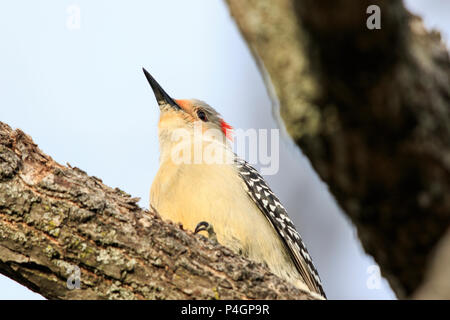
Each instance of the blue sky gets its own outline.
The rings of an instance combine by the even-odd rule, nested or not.
[[[171,96],[178,98],[198,98],[212,104],[234,128],[277,128],[272,116],[270,101],[258,70],[223,1],[217,0],[171,1],[30,1],[19,0],[2,3],[0,13],[0,37],[1,41],[0,62],[0,120],[31,135],[40,148],[60,163],[68,162],[102,179],[108,185],[121,188],[134,196],[141,197],[141,205],[147,208],[149,187],[158,167],[158,148],[156,130],[159,112],[152,93],[140,69],[146,67]],[[367,282],[371,280],[373,260],[364,254],[358,242],[353,228],[339,210],[324,184],[319,180],[302,154],[288,141],[282,140],[280,148],[280,172],[276,175],[267,177],[268,182],[281,199],[302,234],[320,273],[329,298],[378,299],[390,299],[394,297],[386,282],[382,281],[379,288],[372,288]],[[411,1],[408,5],[425,16],[428,26],[436,26],[444,32],[444,38],[448,39],[450,27],[443,10],[436,6],[438,1]],[[0,275],[0,299],[38,299],[43,297]],[[68,27],[70,5],[80,9],[80,28]]]

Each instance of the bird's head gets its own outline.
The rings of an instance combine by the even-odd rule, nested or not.
[[[224,142],[232,139],[232,127],[226,123],[216,110],[204,102],[196,99],[180,100],[173,99],[168,95],[151,75],[144,69],[143,70],[145,75],[154,93],[160,109],[160,118],[158,126],[160,138],[166,138],[177,130],[185,130],[194,132],[195,128],[201,128],[201,133],[210,132],[215,132],[222,136],[218,138]]]

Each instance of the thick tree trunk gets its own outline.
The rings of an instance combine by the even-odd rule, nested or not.
[[[259,64],[289,134],[308,157],[316,171],[327,184],[341,207],[356,225],[360,239],[366,251],[375,258],[399,298],[410,296],[422,283],[433,249],[449,227],[450,217],[450,68],[449,55],[438,33],[425,31],[420,19],[408,13],[401,1],[343,0],[227,0],[231,12]],[[374,3],[381,8],[381,29],[369,30],[366,26],[366,8]],[[427,298],[426,293],[415,297]],[[448,292],[440,297],[450,296]]]
[[[136,204],[138,199],[131,197],[121,190],[108,188],[97,178],[89,176],[80,169],[62,166],[40,151],[30,138],[18,129],[14,131],[8,126],[0,122],[0,272],[47,298],[54,299],[313,299],[308,293],[299,290],[273,275],[263,266],[235,255],[231,251],[204,238],[185,231],[178,225],[162,221],[156,214],[139,208]]]

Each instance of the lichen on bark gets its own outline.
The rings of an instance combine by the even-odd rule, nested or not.
[[[261,68],[267,83],[275,88],[273,100],[278,102],[282,120],[292,138],[310,160],[313,167],[327,185],[340,206],[357,227],[359,237],[365,250],[374,257],[398,297],[409,297],[421,284],[432,250],[450,225],[450,153],[450,61],[448,52],[438,33],[426,31],[420,19],[406,11],[401,1],[376,1],[382,13],[382,27],[378,30],[369,30],[366,26],[366,9],[374,1],[330,0],[275,0],[227,0],[231,13]]]

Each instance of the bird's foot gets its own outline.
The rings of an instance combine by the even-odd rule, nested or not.
[[[217,236],[212,225],[205,221],[202,221],[197,224],[197,225],[194,232],[196,234],[200,232],[201,231],[206,231],[208,234],[208,238],[213,242],[216,244],[218,243],[217,238]]]

